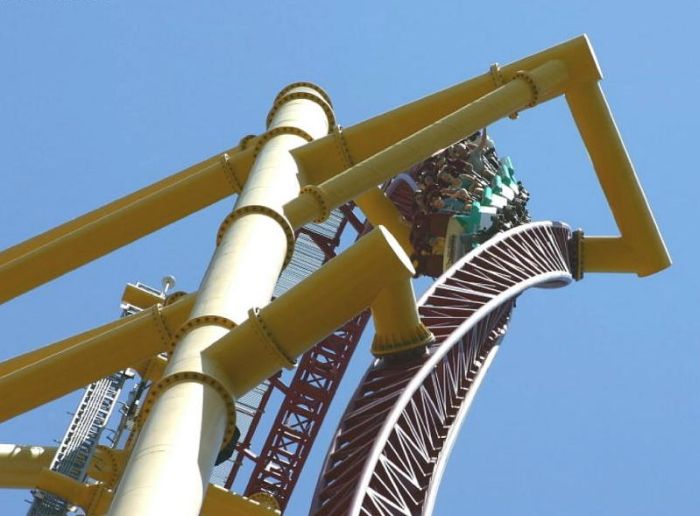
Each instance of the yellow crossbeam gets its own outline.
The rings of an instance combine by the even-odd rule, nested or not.
[[[610,237],[586,237],[583,241],[583,269],[592,272],[636,272],[642,276],[668,267],[670,260],[602,93],[596,84],[602,77],[594,54],[586,37],[581,36],[398,108],[300,147],[292,151],[306,184],[318,184],[369,158],[513,80],[520,70],[531,70],[555,59],[565,64],[569,79],[562,88],[539,94],[538,103],[565,93],[573,114],[621,232],[621,243]],[[0,303],[10,299],[202,208],[234,192],[245,179],[253,158],[252,141],[245,150],[231,149],[228,162],[218,155],[177,174],[6,250],[0,253]],[[368,213],[376,215],[375,225],[382,224],[394,232],[406,249],[405,230],[397,213],[378,192],[366,191],[357,198],[358,205]],[[632,252],[632,256],[621,256],[621,247]]]
[[[235,148],[208,159],[185,170],[3,251],[0,255],[0,304],[119,248],[237,192],[236,181],[244,182],[252,160],[252,153],[250,149],[243,151]],[[222,156],[227,153],[230,159],[226,163]]]
[[[170,344],[170,336],[187,319],[195,297],[191,295],[182,298],[175,303],[162,309],[156,306],[139,313],[108,324],[0,364],[0,390],[3,394],[0,404],[0,421],[6,420],[57,398],[113,373],[144,361],[157,354],[167,350]]]

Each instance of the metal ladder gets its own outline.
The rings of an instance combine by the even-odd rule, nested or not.
[[[88,465],[119,396],[121,390],[128,375],[121,371],[89,385],[86,389],[76,411],[51,464],[50,469],[81,482],[86,478]],[[51,494],[36,489],[34,493],[34,500],[28,512],[28,516],[63,515],[71,509],[67,501]]]

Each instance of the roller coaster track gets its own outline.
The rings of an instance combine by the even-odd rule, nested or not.
[[[572,234],[568,226],[553,222],[538,222],[524,225],[498,235],[465,256],[439,278],[418,303],[422,321],[434,333],[436,340],[424,354],[404,359],[377,360],[370,366],[343,415],[318,482],[311,509],[314,515],[362,514],[381,515],[431,514],[443,469],[462,421],[505,332],[516,297],[529,287],[561,287],[571,282],[574,271],[568,250]]]

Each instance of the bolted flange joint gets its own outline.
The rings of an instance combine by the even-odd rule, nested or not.
[[[236,427],[236,415],[234,398],[222,382],[212,376],[201,372],[193,371],[179,371],[174,373],[169,374],[161,379],[151,387],[149,394],[139,415],[138,427],[141,428],[153,407],[155,400],[164,392],[168,389],[180,383],[195,382],[211,387],[219,394],[226,405],[227,419],[227,425],[222,442],[221,448],[226,447],[231,440],[234,439]]]
[[[236,209],[230,213],[222,222],[217,233],[217,247],[221,242],[222,238],[229,227],[234,221],[248,214],[260,214],[268,216],[277,222],[284,232],[287,241],[286,252],[283,264],[283,269],[287,266],[291,260],[294,251],[295,243],[295,235],[294,230],[289,221],[285,216],[272,208],[261,205],[249,205]]]
[[[309,142],[313,141],[313,137],[301,128],[290,126],[280,126],[272,129],[260,136],[255,145],[253,152],[253,160],[257,157],[265,143],[277,136],[285,134],[299,136]]]
[[[313,222],[318,223],[324,222],[330,216],[331,210],[327,194],[321,186],[315,185],[307,185],[301,189],[300,193],[301,195],[308,194],[314,199],[318,207],[318,216],[313,219]]]
[[[223,153],[220,158],[221,163],[226,179],[232,188],[236,192],[240,192],[243,187],[243,182],[239,179],[234,167],[231,159],[228,153]]]
[[[388,335],[376,334],[373,340],[371,350],[372,354],[376,357],[382,357],[424,347],[433,342],[436,337],[420,322],[418,325],[399,334],[392,334]]]
[[[282,105],[290,101],[302,99],[311,101],[319,105],[323,110],[328,121],[329,131],[329,135],[336,123],[335,116],[331,107],[322,97],[316,94],[300,91],[293,91],[280,96],[276,99],[267,117],[266,122],[268,128],[270,126],[275,115]]]
[[[182,325],[175,334],[171,342],[170,352],[174,351],[176,345],[182,338],[193,330],[200,327],[214,325],[222,327],[231,330],[236,327],[236,323],[225,317],[217,315],[206,315],[193,318]]]
[[[323,98],[329,106],[333,107],[331,99],[327,92],[322,88],[314,83],[301,81],[292,83],[286,86],[278,93],[273,102],[274,104],[281,98],[291,91],[295,89],[304,88],[313,90]]]
[[[249,320],[255,329],[260,341],[268,355],[279,365],[290,369],[296,366],[296,362],[293,357],[289,357],[282,348],[276,341],[273,335],[272,335],[263,319],[259,308],[251,308],[248,313]]]

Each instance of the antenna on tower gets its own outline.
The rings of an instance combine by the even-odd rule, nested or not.
[[[171,275],[167,275],[162,278],[161,282],[162,286],[162,295],[166,295],[169,290],[174,287],[176,283],[176,278]]]

